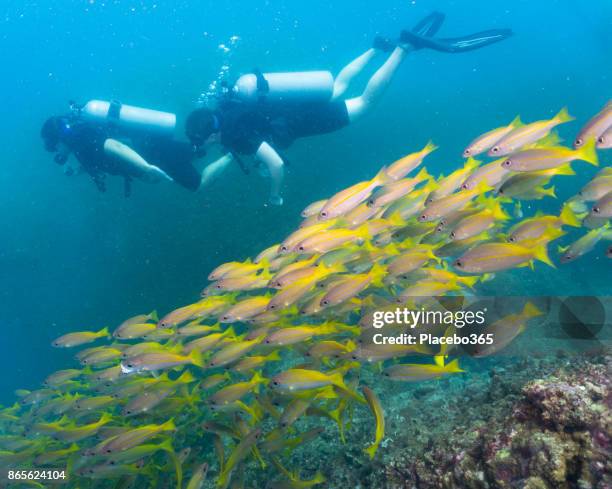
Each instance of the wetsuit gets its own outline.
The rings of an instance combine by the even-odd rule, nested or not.
[[[226,149],[234,154],[251,155],[255,153],[264,140],[276,149],[287,149],[296,139],[333,132],[348,125],[349,119],[345,101],[341,100],[321,102],[299,103],[269,103],[265,101],[257,103],[245,103],[229,99],[219,104],[216,114],[220,122],[220,131],[221,143]]]
[[[128,171],[114,159],[108,156],[104,150],[104,141],[109,138],[130,140],[130,146],[148,162],[162,169],[177,183],[190,190],[195,191],[199,188],[201,176],[192,163],[196,157],[191,144],[152,134],[133,134],[125,132],[107,124],[98,124],[81,121],[77,121],[70,124],[70,129],[63,134],[62,141],[75,156],[85,171],[91,176],[99,190],[105,191],[104,179],[106,174],[123,176],[126,180],[126,194],[129,194],[131,179],[138,176]]]

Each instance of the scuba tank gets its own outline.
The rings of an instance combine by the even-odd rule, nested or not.
[[[75,109],[83,118],[98,121],[106,121],[114,123],[122,127],[126,128],[149,131],[158,131],[166,134],[172,137],[176,124],[176,115],[171,113],[154,110],[121,104],[120,102],[112,101],[91,100],[81,107]]]
[[[334,80],[332,74],[328,71],[318,71],[271,73],[262,73],[258,71],[243,75],[237,80],[232,89],[233,95],[240,100],[252,102],[262,101],[273,102],[325,102],[331,99],[333,92]]]

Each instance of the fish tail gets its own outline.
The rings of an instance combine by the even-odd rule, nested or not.
[[[187,384],[192,382],[196,380],[192,373],[188,370],[186,370],[177,378],[175,382],[178,383],[183,384]]]
[[[557,168],[555,172],[555,175],[564,176],[572,176],[576,174],[576,173],[572,168],[570,163],[565,163]]]
[[[371,459],[373,459],[375,455],[378,448],[379,444],[378,442],[374,442],[373,444],[363,450],[369,455],[370,460]]]
[[[545,243],[536,246],[533,251],[534,255],[534,258],[554,268],[555,266],[549,257],[547,248]]]
[[[97,332],[96,335],[99,337],[108,337],[110,336],[108,327],[104,327],[104,328]]]
[[[555,116],[554,119],[560,123],[563,123],[573,121],[575,118],[569,114],[567,107],[563,107]]]
[[[464,276],[466,277],[461,277],[460,281],[464,284],[471,288],[473,288],[476,283],[478,282],[479,278],[478,276]]]
[[[555,187],[554,185],[547,188],[542,187],[542,189],[541,190],[543,195],[545,195],[549,196],[553,198],[557,198],[555,191]]]
[[[176,430],[176,426],[174,422],[174,418],[171,418],[160,426],[161,431],[172,431]]]
[[[524,307],[522,314],[523,316],[531,318],[531,317],[535,317],[539,316],[543,314],[543,312],[539,309],[532,303],[531,302],[527,302]]]
[[[415,177],[416,182],[422,182],[426,180],[430,180],[432,177],[428,172],[426,168],[427,167],[423,167]]]
[[[460,368],[458,359],[454,359],[445,366],[445,370],[448,372],[457,373],[464,372],[464,370]]]
[[[264,378],[261,374],[261,372],[254,372],[253,376],[250,381],[250,383],[254,385],[254,389],[257,394],[259,390],[259,384],[268,382],[268,380]]]
[[[480,165],[481,161],[477,160],[474,158],[470,156],[464,165],[464,170],[472,170],[476,168]]]
[[[577,158],[582,160],[595,166],[598,166],[599,164],[598,156],[596,150],[596,143],[595,138],[589,138],[582,147],[578,148],[575,152]]]
[[[159,323],[159,317],[157,311],[158,310],[154,310],[148,315],[149,317],[149,319],[157,323],[158,321]]]
[[[279,361],[282,359],[278,350],[276,350],[267,355],[266,360],[269,361]]]
[[[428,154],[438,149],[438,146],[433,143],[430,139],[422,150],[422,153],[427,154]]]
[[[204,363],[202,355],[202,353],[196,348],[190,353],[188,357],[190,362],[191,363],[196,366],[202,368],[204,367]]]
[[[570,205],[567,204],[563,206],[560,214],[560,218],[563,224],[574,227],[580,227],[581,224],[576,215],[572,209]]]

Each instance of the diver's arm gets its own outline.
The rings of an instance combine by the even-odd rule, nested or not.
[[[212,184],[225,170],[233,160],[232,153],[228,153],[215,161],[206,166],[202,171],[200,189],[204,188]]]
[[[278,154],[268,143],[264,141],[260,145],[255,154],[257,160],[265,164],[269,172],[271,179],[271,189],[269,202],[274,205],[283,205],[283,199],[280,194],[280,192],[284,177],[284,164],[282,159]]]
[[[105,140],[104,145],[104,150],[107,155],[116,158],[119,163],[123,165],[126,174],[130,175],[134,175],[143,180],[151,182],[156,182],[164,179],[169,181],[173,180],[163,170],[156,166],[150,164],[139,154],[127,145],[116,140],[110,138]]]

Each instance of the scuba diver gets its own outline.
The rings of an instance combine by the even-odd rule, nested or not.
[[[131,182],[135,179],[147,182],[172,181],[194,192],[200,188],[202,177],[194,165],[195,160],[203,155],[203,150],[196,148],[190,143],[172,139],[177,117],[173,114],[111,102],[93,100],[82,106],[71,103],[68,115],[49,117],[42,126],[41,133],[47,151],[56,153],[53,161],[65,167],[65,174],[70,175],[83,172],[89,174],[100,191],[106,191],[105,175],[115,175],[124,177],[124,192],[127,197],[131,192]],[[75,169],[68,162],[72,153],[80,165]]]
[[[259,71],[241,76],[231,88],[226,86],[215,108],[198,108],[189,115],[186,124],[186,135],[196,148],[205,148],[219,143],[226,154],[205,169],[202,182],[206,184],[218,177],[234,159],[246,173],[249,169],[242,161],[242,156],[254,157],[256,166],[271,178],[270,204],[282,205],[281,189],[284,176],[284,160],[281,151],[289,147],[295,139],[336,131],[358,120],[373,107],[389,84],[393,75],[409,52],[426,48],[449,53],[460,53],[480,48],[505,39],[511,35],[510,29],[488,30],[457,38],[434,38],[444,20],[444,14],[434,12],[423,19],[410,31],[402,31],[397,43],[378,36],[370,49],[344,67],[336,78],[326,71],[263,74]],[[378,53],[390,53],[387,59],[368,81],[363,92],[357,97],[345,99],[343,97],[352,80],[363,71]]]

